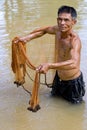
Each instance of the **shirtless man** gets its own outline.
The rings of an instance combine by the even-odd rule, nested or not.
[[[56,49],[57,61],[54,63],[44,63],[37,67],[37,71],[38,71],[41,73],[48,73],[46,72],[50,69],[55,69],[56,71],[55,77],[54,78],[52,88],[52,92],[51,90],[52,95],[59,95],[66,99],[67,100],[73,103],[80,103],[83,99],[83,97],[85,93],[85,86],[84,84],[82,72],[80,71],[80,67],[81,49],[81,42],[79,37],[72,29],[73,25],[77,24],[76,23],[77,14],[75,9],[73,7],[67,6],[63,6],[58,9],[57,25],[53,26],[50,26],[42,28],[35,30],[28,35],[24,37],[21,37],[20,40],[27,42],[31,41],[31,40],[42,36],[46,34],[50,34],[55,35],[55,43]]]

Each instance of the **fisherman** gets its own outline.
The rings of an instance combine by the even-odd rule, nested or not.
[[[51,94],[54,96],[60,96],[72,103],[76,103],[74,104],[80,103],[83,101],[83,97],[85,94],[85,84],[83,79],[83,75],[80,69],[81,50],[81,41],[78,35],[73,30],[73,26],[76,24],[77,20],[77,14],[76,10],[72,7],[64,5],[65,6],[61,6],[58,10],[57,25],[53,26],[49,26],[37,29],[33,31],[28,35],[26,36],[20,37],[20,40],[25,42],[26,43],[32,40],[33,39],[43,36],[46,34],[51,34],[55,36],[55,41],[57,61],[53,63],[45,63],[41,64],[37,67],[37,71],[40,73],[46,73],[51,69],[55,69],[56,71],[56,73],[53,81]]]

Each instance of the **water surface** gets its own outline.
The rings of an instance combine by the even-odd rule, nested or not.
[[[0,40],[1,38],[0,47],[0,130],[56,130],[87,130],[87,93],[85,94],[84,99],[84,103],[83,103],[79,105],[74,105],[70,104],[62,99],[58,98],[51,98],[50,93],[51,89],[50,89],[45,86],[41,85],[39,90],[40,100],[41,109],[36,113],[33,113],[27,110],[28,104],[30,97],[30,95],[20,87],[18,89],[13,83],[14,79],[14,75],[11,69],[11,40],[16,36],[22,36],[26,35],[31,31],[39,27],[51,25],[55,25],[56,23],[57,14],[57,10],[60,6],[65,4],[74,6],[77,10],[78,14],[78,18],[76,26],[74,28],[81,38],[82,44],[81,70],[82,70],[84,77],[85,82],[87,85],[87,59],[86,61],[87,53],[87,48],[86,43],[87,39],[87,18],[87,0],[78,0],[74,1],[66,0],[62,1],[56,0],[53,1],[49,0],[13,0],[15,1],[9,0],[1,0],[0,3]],[[54,57],[54,37],[50,36],[47,35],[40,39],[34,40],[27,44],[27,51],[30,59],[33,64],[37,66],[39,64],[43,62],[52,61],[53,61]],[[32,89],[33,83],[26,75],[26,82],[25,87],[30,90]],[[50,84],[51,83],[53,78],[54,72],[50,71],[47,75],[47,80]],[[28,71],[32,78],[34,78],[34,72],[30,70],[28,70]],[[44,78],[42,75],[42,82],[44,82]]]

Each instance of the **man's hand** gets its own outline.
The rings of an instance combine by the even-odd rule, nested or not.
[[[45,73],[43,74],[47,73],[50,68],[49,69],[49,64],[48,63],[44,63],[44,64],[39,65],[36,70],[37,71],[40,73]]]
[[[26,43],[27,41],[26,42],[25,38],[16,37],[11,41],[14,42],[16,44],[21,41],[21,42]]]

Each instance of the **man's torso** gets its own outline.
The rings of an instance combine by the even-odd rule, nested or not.
[[[56,62],[61,62],[69,60],[73,57],[71,57],[71,52],[73,48],[72,42],[73,40],[73,38],[75,38],[74,34],[70,35],[66,38],[61,38],[60,34],[59,33],[58,31],[56,34],[55,43],[56,48],[55,46],[56,50]],[[68,80],[76,78],[80,75],[80,70],[79,66],[75,69],[68,70],[62,69],[58,70],[59,77],[63,80]]]

